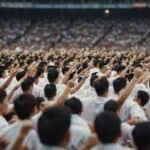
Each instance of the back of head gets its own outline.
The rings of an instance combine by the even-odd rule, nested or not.
[[[48,71],[48,76],[47,77],[49,82],[52,83],[53,83],[58,79],[59,75],[59,71],[58,70],[54,68],[50,68]]]
[[[109,84],[109,83],[106,77],[102,77],[102,78],[96,80],[94,86],[96,92],[98,96],[102,96],[108,92]]]
[[[32,77],[29,77],[27,78],[22,82],[21,87],[23,92],[26,92],[27,91],[33,86],[34,80]]]
[[[39,119],[38,124],[38,134],[41,142],[46,145],[49,146],[60,146],[61,143],[66,133],[69,132],[70,125],[71,121],[71,115],[70,111],[67,107],[63,106],[58,106],[60,107],[49,108],[44,112],[43,113]]]
[[[57,90],[55,85],[53,84],[47,84],[44,89],[45,97],[48,98],[52,98],[56,96],[56,94]]]
[[[17,81],[18,81],[24,77],[26,73],[26,71],[21,71],[22,72],[18,72],[16,75],[16,77]]]
[[[137,97],[140,101],[141,106],[145,106],[148,102],[150,97],[148,93],[145,91],[140,90],[139,92],[138,90]]]
[[[36,100],[35,100],[34,96],[33,96],[29,94],[23,94],[21,95],[15,99],[14,104],[14,109],[16,113],[19,118],[20,119],[22,120],[27,119],[32,116],[30,115],[34,112],[36,104]]]
[[[124,78],[122,77],[120,77],[118,78],[113,81],[113,85],[115,93],[119,93],[122,89],[126,87],[127,83],[127,80]]]
[[[82,104],[80,100],[81,99],[75,98],[77,97],[73,97],[69,99],[65,102],[65,106],[66,106],[71,109],[72,113],[75,114],[80,114],[82,111]]]
[[[150,148],[150,122],[144,122],[137,124],[132,133],[133,138],[135,146],[137,147],[137,150],[149,150]]]
[[[112,112],[116,114],[119,110],[119,104],[115,101],[113,100],[109,100],[109,101],[105,103],[104,107],[104,111],[107,111]]]
[[[99,139],[102,143],[113,143],[117,141],[115,140],[117,140],[119,136],[120,138],[121,131],[120,126],[121,128],[121,122],[120,120],[114,113],[110,112],[105,112],[98,114],[95,121],[95,129]]]

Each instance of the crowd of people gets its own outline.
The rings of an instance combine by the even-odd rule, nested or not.
[[[141,19],[135,18],[124,19],[114,18],[101,18],[97,17],[90,19],[82,17],[83,18],[77,17],[72,18],[60,17],[44,17],[39,19],[26,19],[20,18],[2,19],[0,21],[0,25],[1,29],[0,34],[1,39],[0,40],[0,48],[14,48],[18,47],[21,49],[28,49],[33,50],[55,48],[82,48],[89,47],[87,48],[100,47],[98,48],[107,47],[111,47],[117,49],[121,47],[125,49],[134,49],[149,50],[150,44],[149,45],[150,35],[150,28],[149,30],[150,23],[149,18],[139,18]]]
[[[146,52],[134,50],[133,51],[127,50],[122,51],[102,50],[98,48],[93,49],[88,48],[80,49],[52,49],[45,51],[44,50],[34,51],[25,50],[19,51],[11,51],[7,49],[0,51],[0,150],[66,150],[129,150],[150,150],[150,62],[150,55],[149,51]]]
[[[101,3],[110,4],[115,3],[113,4],[120,3],[125,3],[129,4],[127,3],[140,2],[149,2],[149,0],[106,0],[108,1],[102,0],[30,0],[29,2],[37,3],[41,3],[54,4],[59,4],[70,3],[77,4],[86,3],[84,4],[89,3]],[[18,0],[3,0],[1,1],[8,2],[18,2]],[[21,0],[21,2],[26,2],[26,0]]]

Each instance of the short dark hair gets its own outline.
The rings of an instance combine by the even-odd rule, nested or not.
[[[16,75],[16,77],[17,81],[18,81],[24,77],[26,73],[26,71],[21,71],[22,72],[18,72]]]
[[[114,113],[110,112],[105,112],[101,113],[96,116],[95,125],[95,129],[100,141],[103,143],[111,143],[119,137],[121,132],[121,122],[120,120]],[[111,124],[111,128],[110,126]]]
[[[3,74],[5,70],[1,67],[0,68],[0,78],[4,77],[3,76]]]
[[[150,97],[148,93],[145,91],[139,90],[137,94],[137,97],[140,99],[141,103],[142,106],[146,105],[148,102]]]
[[[5,91],[1,89],[0,90],[0,103],[3,103],[6,96],[7,96],[6,91]]]
[[[48,71],[48,76],[47,77],[49,82],[51,83],[55,82],[59,75],[59,71],[58,70],[54,68],[50,68]]]
[[[45,110],[41,116],[38,121],[38,134],[41,142],[46,145],[51,146],[59,146],[62,140],[65,133],[69,130],[71,121],[71,113],[69,109],[67,107],[63,106],[58,106],[60,107],[47,108],[49,109]]]
[[[31,77],[29,77],[25,79],[21,84],[22,91],[25,92],[33,85],[34,81],[35,80]]]
[[[104,111],[108,111],[116,113],[119,109],[119,105],[116,101],[112,100],[110,100],[106,102],[104,106]]]
[[[120,77],[119,77],[113,81],[113,86],[115,93],[119,93],[127,84],[127,82],[126,78]]]
[[[103,96],[106,91],[108,91],[109,83],[106,77],[102,77],[102,78],[96,80],[94,86],[96,92],[98,96]]]
[[[16,113],[20,120],[21,119],[23,120],[26,119],[30,116],[34,109],[36,105],[36,100],[34,96],[29,94],[23,94],[21,95],[15,99],[14,104],[14,109]]]
[[[137,124],[132,133],[133,139],[134,142],[137,148],[137,150],[149,150],[150,148],[150,122],[142,122],[138,124]]]
[[[57,90],[56,85],[55,85],[51,83],[52,84],[47,84],[44,89],[45,96],[48,98],[54,98],[52,97],[56,96]]]
[[[44,72],[44,69],[39,67],[38,67],[36,71],[35,79],[36,77],[36,79],[40,77]]]
[[[90,80],[90,84],[93,88],[94,87],[95,81],[95,80],[99,78],[98,77],[97,73],[93,73],[91,76]]]
[[[82,104],[80,100],[81,99],[75,98],[77,97],[73,97],[69,99],[65,102],[65,106],[66,106],[71,109],[72,113],[75,114],[80,114],[82,111]]]

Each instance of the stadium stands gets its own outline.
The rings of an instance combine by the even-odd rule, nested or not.
[[[9,20],[1,19],[0,23],[1,29],[1,34],[0,47],[3,48],[13,47],[17,46],[23,48],[35,49],[35,50],[39,49],[58,48],[73,48],[96,47],[101,47],[105,46],[117,48],[117,47],[128,48],[141,47],[141,49],[149,49],[150,29],[149,30],[150,23],[149,18],[145,19],[131,18],[129,20],[125,19],[106,19],[97,17],[92,19],[85,18],[81,19],[80,18],[68,19],[61,17],[57,18],[53,17],[51,18],[44,18],[39,20],[23,19],[25,20],[19,19],[13,19],[13,18]]]

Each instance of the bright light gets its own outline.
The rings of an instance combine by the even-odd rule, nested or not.
[[[108,10],[107,8],[105,11],[105,14],[109,14],[110,12],[109,8]]]

